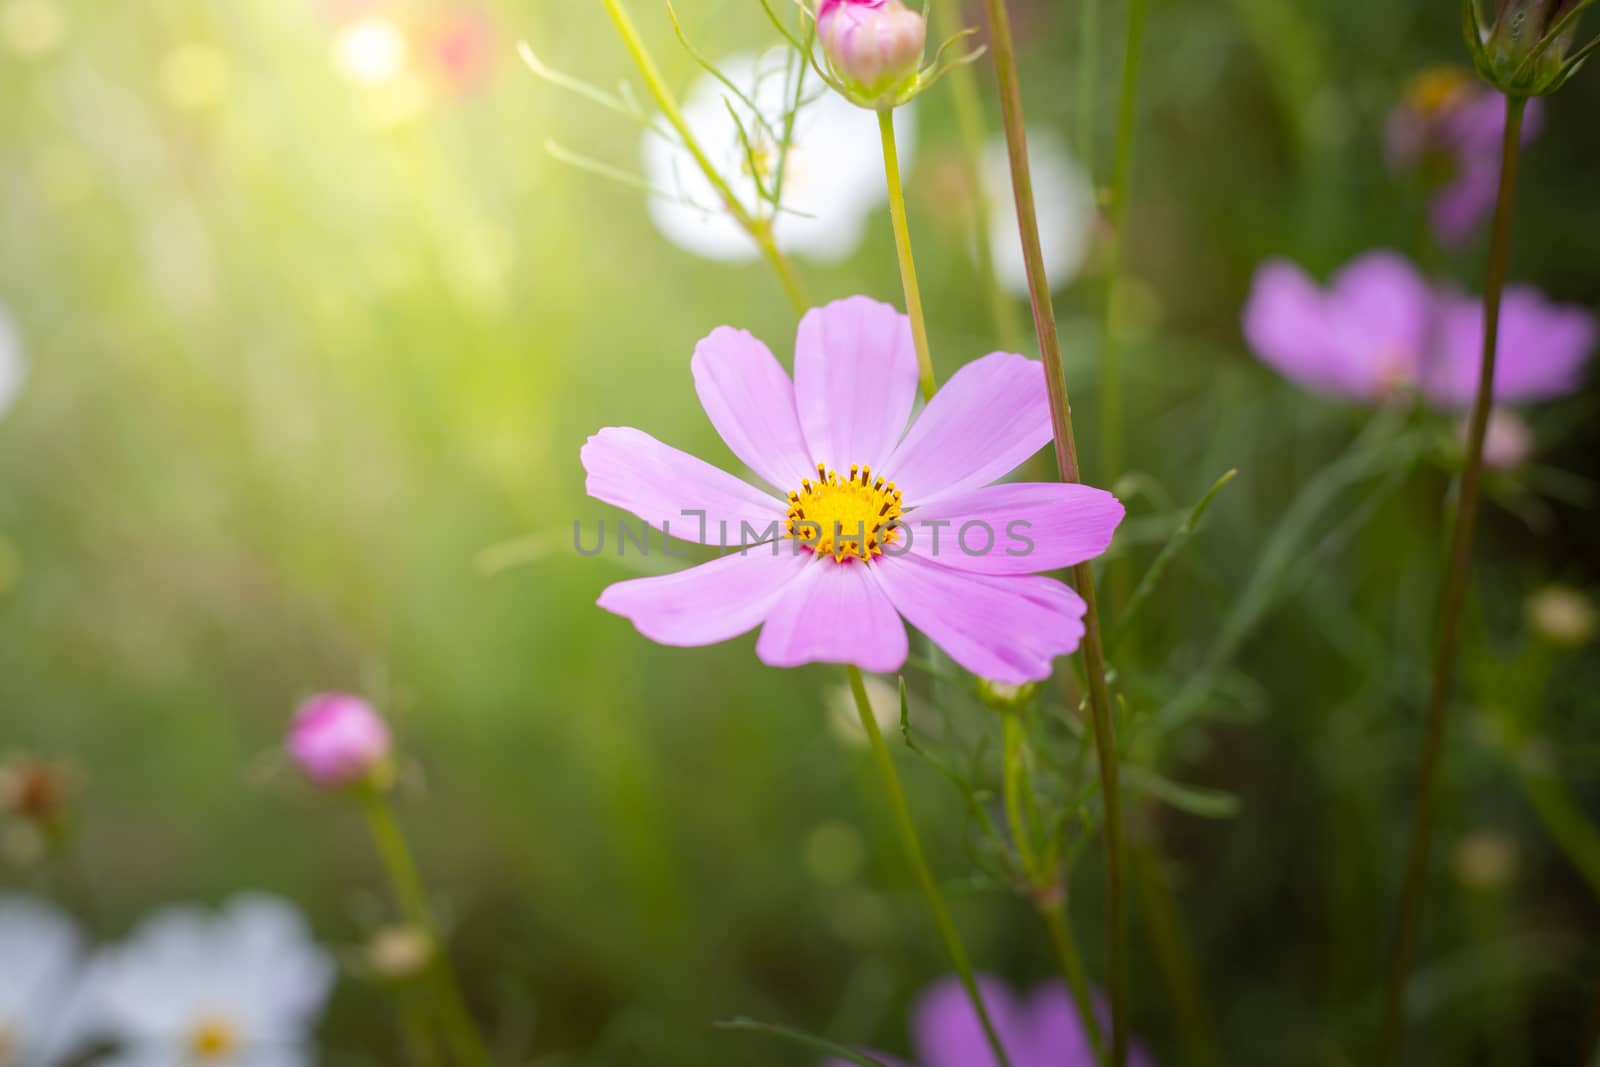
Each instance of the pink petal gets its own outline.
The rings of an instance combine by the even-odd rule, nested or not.
[[[995,1067],[996,1061],[970,997],[958,979],[952,977],[940,981],[923,994],[915,1009],[912,1024],[914,1041],[922,1067]],[[1023,1038],[1027,1020],[1022,1007],[1004,984],[985,975],[977,978],[980,996],[1004,1048],[1015,1067],[1042,1067],[1048,1062],[1067,1067],[1078,1067],[1069,1060],[1034,1061],[1026,1058],[1016,1043]]]
[[[708,416],[735,455],[768,482],[786,492],[798,486],[802,478],[814,476],[814,466],[799,424],[793,387],[787,374],[766,345],[746,331],[721,326],[697,344],[691,365],[697,393]]]
[[[904,625],[870,573],[875,565],[852,561],[842,563],[816,557],[796,582],[786,588],[770,612],[755,649],[760,660],[773,667],[791,667],[816,662],[851,664],[872,672],[890,672],[902,667],[909,649]]]
[[[783,503],[729,474],[633,428],[608,427],[590,437],[579,453],[587,473],[586,492],[595,499],[621,507],[653,526],[683,540],[709,544],[739,545],[756,538],[741,539],[741,524],[748,522],[758,533],[785,514]]]
[[[1015,354],[993,353],[967,364],[948,380],[923,411],[884,467],[884,474],[894,480],[909,506],[925,506],[940,498],[985,485],[1009,473],[1054,437],[1042,364]]]
[[[1537,290],[1527,287],[1510,287],[1503,296],[1494,383],[1494,400],[1504,403],[1519,403],[1550,399],[1576,391],[1581,386],[1584,371],[1600,337],[1596,317],[1585,309],[1548,302]],[[1439,349],[1424,380],[1425,395],[1437,406],[1449,409],[1470,408],[1475,396],[1482,362],[1483,310],[1479,299],[1452,294],[1445,297],[1444,321],[1439,332]]]
[[[890,306],[858,295],[806,312],[798,328],[795,356],[795,393],[799,415],[812,460],[843,471],[853,464],[880,468],[903,432],[916,395],[918,373],[909,319]]]
[[[935,505],[919,508],[904,517],[900,544],[910,552],[961,571],[1002,575],[1031,574],[1071,566],[1103,554],[1124,514],[1123,505],[1110,492],[1084,485],[1056,483],[1016,483],[990,486],[943,498]]]
[[[1414,384],[1419,378],[1436,312],[1435,294],[1425,278],[1407,259],[1393,252],[1377,251],[1358,257],[1338,272],[1331,282],[1325,304],[1327,330],[1336,355],[1330,367],[1332,387],[1357,398],[1381,399],[1398,386]]]
[[[1298,266],[1284,259],[1273,259],[1261,265],[1256,272],[1243,314],[1243,333],[1252,351],[1263,361],[1293,381],[1313,389],[1335,389],[1338,376],[1329,368],[1334,359],[1328,341],[1322,294],[1310,277]]]
[[[1010,685],[1049,678],[1056,657],[1074,652],[1084,633],[1085,602],[1062,582],[1039,576],[999,576],[967,573],[909,554],[902,557],[881,559],[875,571],[894,608],[962,666],[978,676]]]
[[[605,589],[597,605],[632,621],[641,634],[661,644],[684,647],[702,646],[728,640],[757,627],[767,616],[782,590],[800,576],[813,557],[804,551],[797,556],[790,544],[777,544],[736,552],[674,574],[623,581]]]

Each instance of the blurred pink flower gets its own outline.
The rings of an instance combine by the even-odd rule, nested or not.
[[[1124,512],[1121,503],[1102,489],[1057,483],[991,485],[1052,440],[1043,366],[1016,354],[992,353],[961,368],[906,429],[916,397],[918,372],[908,319],[888,305],[855,296],[806,313],[798,329],[793,382],[767,347],[746,331],[720,327],[698,344],[690,367],[705,412],[735,455],[785,496],[764,491],[632,428],[602,428],[581,449],[589,493],[681,539],[742,549],[679,573],[621,582],[605,590],[598,605],[630,620],[650,639],[675,646],[708,646],[762,626],[756,655],[771,667],[816,662],[848,663],[873,671],[895,671],[909,650],[902,616],[974,674],[1012,684],[1047,678],[1054,658],[1074,651],[1083,633],[1084,602],[1064,583],[1037,574],[1090,559],[1104,552]]]
[[[1058,982],[1041,985],[1027,998],[1017,996],[1003,983],[988,977],[978,978],[980,994],[1013,1067],[1095,1067],[1097,1061],[1065,984]],[[944,979],[924,993],[913,1011],[912,1041],[921,1067],[995,1067],[995,1062],[972,1004],[957,978]],[[1135,1044],[1127,1058],[1128,1067],[1154,1067],[1154,1062],[1143,1048]],[[1105,1011],[1099,1013],[1103,1035],[1108,1030]],[[824,1067],[848,1067],[843,1061],[831,1060]]]
[[[1455,249],[1467,243],[1493,210],[1497,190],[1502,138],[1505,132],[1505,97],[1479,82],[1469,71],[1446,67],[1419,74],[1405,100],[1390,113],[1386,129],[1386,157],[1392,172],[1421,171],[1431,180],[1432,196],[1429,207],[1430,221],[1439,242]],[[1536,139],[1543,126],[1543,104],[1537,98],[1529,101],[1522,132],[1524,146]]]
[[[341,787],[374,780],[388,769],[393,741],[387,725],[367,701],[349,694],[327,693],[313,697],[300,706],[291,724],[286,746],[293,760],[312,782],[327,787]]]
[[[494,69],[499,38],[489,15],[484,11],[472,10],[452,14],[435,28],[427,46],[434,65],[449,88],[455,93],[468,94],[481,88],[489,81]]]
[[[1418,390],[1429,404],[1441,410],[1459,410],[1471,406],[1481,363],[1482,302],[1453,290],[1433,288],[1403,256],[1381,251],[1363,255],[1338,272],[1324,290],[1295,264],[1278,258],[1259,267],[1243,315],[1243,335],[1260,359],[1308,389],[1368,403],[1381,402],[1403,390]],[[1506,290],[1502,306],[1494,396],[1501,403],[1522,403],[1549,399],[1575,391],[1597,342],[1596,316],[1584,309],[1549,303],[1536,289],[1514,286]]]

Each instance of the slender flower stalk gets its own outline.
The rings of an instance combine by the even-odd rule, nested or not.
[[[946,904],[931,873],[889,750],[875,717],[860,670],[850,665],[847,670],[850,685],[863,729],[867,736],[874,760],[890,802],[890,807],[906,858],[912,867],[951,962],[977,1014],[987,1041],[1000,1067],[1012,1067],[978,988],[969,958]]]
[[[907,311],[911,325],[918,364],[920,387],[925,400],[931,400],[938,387],[932,363],[920,290],[917,279],[910,238],[906,207],[891,108],[878,111],[889,203]]]
[[[1075,147],[1078,160],[1093,183],[1095,174],[1096,116],[1095,101],[1098,73],[1099,45],[1100,0],[1079,0],[1079,34],[1077,64],[1078,75],[1075,114]]]
[[[983,186],[980,164],[986,139],[979,88],[975,71],[966,63],[953,68],[949,74],[955,113],[962,143],[962,160],[966,185],[972,196],[972,239],[975,244],[979,270],[988,295],[996,337],[1002,349],[1015,352],[1020,345],[1020,332],[1012,301],[999,284],[990,239],[990,205]],[[958,24],[959,9],[954,0],[934,0],[934,11],[941,27],[952,27]]]
[[[999,87],[1014,190],[1040,350],[1046,372],[1058,464],[1063,481],[1081,481],[1056,321],[1044,267],[1030,173],[1014,45],[1004,0],[984,0]],[[1074,583],[1087,606],[1083,650],[1101,782],[1104,821],[1108,950],[1107,983],[1112,1019],[1111,1065],[1119,1067],[1126,1061],[1127,1050],[1122,963],[1122,835],[1118,756],[1091,565],[1074,567]]]
[[[1121,383],[1121,358],[1115,311],[1124,258],[1128,194],[1131,175],[1140,61],[1146,20],[1147,0],[1130,0],[1125,57],[1122,75],[1111,189],[1108,208],[1110,239],[1104,298],[1101,399],[1102,443],[1105,482],[1112,485],[1121,474],[1123,466],[1123,407]]]
[[[1003,794],[1010,831],[1035,903],[1045,923],[1080,1020],[1097,1060],[1104,1056],[1104,1048],[1098,1020],[1095,1015],[1081,958],[1066,915],[1065,894],[1050,861],[1039,857],[1034,841],[1038,820],[1032,804],[1032,790],[1026,755],[1026,737],[1019,709],[1004,714],[1003,735]]]
[[[1439,637],[1434,662],[1406,870],[1387,992],[1383,1037],[1386,1059],[1399,1062],[1405,1037],[1405,995],[1424,904],[1427,869],[1437,803],[1437,782],[1466,593],[1472,544],[1484,468],[1483,450],[1492,403],[1502,295],[1506,276],[1522,124],[1528,98],[1508,95],[1500,174],[1485,289],[1483,350],[1477,393],[1470,420],[1467,446],[1445,577]]]
[[[454,1058],[465,1067],[489,1067],[491,1060],[468,1010],[454,971],[444,950],[439,929],[420,872],[384,791],[379,788],[363,788],[360,794],[370,833],[388,877],[398,906],[406,921],[426,934],[433,948],[429,964],[436,995],[441,1029]]]
[[[605,7],[634,63],[638,68],[653,99],[719,197],[724,208],[752,238],[776,273],[788,299],[799,311],[809,307],[810,301],[793,265],[777,246],[769,224],[752,216],[735,195],[692,133],[679,106],[620,0],[604,0]]]

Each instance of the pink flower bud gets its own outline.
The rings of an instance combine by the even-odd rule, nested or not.
[[[378,783],[387,773],[392,746],[391,735],[385,722],[365,700],[352,695],[329,693],[316,696],[302,704],[296,713],[285,744],[294,761],[312,782],[325,787],[342,787],[364,782]]]
[[[822,0],[817,15],[817,34],[832,70],[854,94],[873,104],[916,74],[925,48],[926,25],[922,16],[897,0]]]
[[[1526,422],[1515,413],[1496,408],[1492,410],[1487,424],[1483,450],[1483,461],[1489,468],[1497,470],[1513,470],[1525,464],[1532,456],[1535,446],[1533,434]],[[1460,437],[1464,444],[1469,431],[1467,422],[1463,421],[1460,427]]]

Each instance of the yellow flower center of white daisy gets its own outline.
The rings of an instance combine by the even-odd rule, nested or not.
[[[881,554],[884,546],[895,542],[898,533],[894,525],[902,510],[901,494],[894,483],[872,475],[871,468],[852,465],[846,477],[819,463],[817,480],[803,479],[799,490],[790,492],[788,499],[787,532],[821,556],[830,556],[838,563],[851,556],[868,559]]]
[[[194,1027],[188,1039],[188,1051],[192,1059],[203,1062],[218,1062],[232,1057],[239,1049],[239,1036],[236,1028],[228,1019],[218,1016],[208,1016],[201,1019]]]

